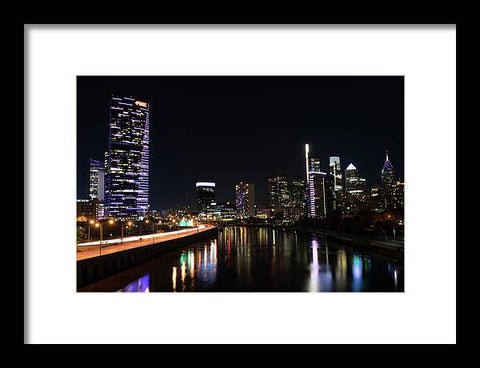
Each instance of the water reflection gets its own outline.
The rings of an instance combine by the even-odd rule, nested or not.
[[[117,291],[120,292],[149,292],[149,274],[147,274],[129,284],[125,287]]]
[[[383,255],[355,250],[326,238],[286,232],[269,228],[228,227],[219,232],[218,238],[195,244],[184,249],[158,258],[136,268],[114,276],[107,281],[101,281],[90,288],[96,291],[150,292],[155,291],[185,292],[192,291],[296,291],[322,292],[403,291],[404,283],[403,264]]]

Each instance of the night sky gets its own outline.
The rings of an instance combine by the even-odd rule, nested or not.
[[[111,94],[122,96],[130,95],[151,103],[150,130],[150,204],[157,210],[173,208],[177,205],[194,204],[195,181],[216,181],[217,201],[234,200],[234,186],[238,181],[253,182],[256,186],[256,203],[265,203],[267,196],[267,179],[279,173],[289,176],[305,176],[304,144],[309,142],[311,157],[319,157],[323,172],[328,170],[329,156],[340,156],[343,171],[351,161],[357,168],[361,176],[366,178],[368,187],[380,181],[380,173],[387,149],[397,177],[404,179],[404,82],[403,77],[208,77],[82,77],[77,77],[77,198],[87,198],[88,161],[90,157],[103,161],[108,145],[109,101]]]

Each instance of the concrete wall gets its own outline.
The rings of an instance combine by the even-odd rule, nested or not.
[[[130,268],[154,258],[182,248],[195,242],[216,237],[218,233],[218,228],[211,229],[195,234],[180,238],[157,243],[136,248],[100,256],[88,259],[77,261],[77,289],[88,285],[122,271]]]

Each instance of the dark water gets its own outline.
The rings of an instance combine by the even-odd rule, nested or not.
[[[267,228],[230,227],[220,230],[218,238],[194,244],[176,252],[168,254],[89,286],[79,291],[112,291],[135,292],[229,291],[262,292],[300,291],[323,292],[337,291],[344,292],[391,292],[404,290],[404,278],[403,265],[391,258],[370,252],[359,251],[322,237],[295,234]]]

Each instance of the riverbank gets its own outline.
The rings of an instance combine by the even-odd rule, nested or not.
[[[282,231],[321,236],[334,239],[344,244],[358,249],[374,251],[392,257],[396,259],[403,260],[404,252],[404,241],[384,241],[377,239],[360,236],[352,234],[337,232],[323,229],[299,227],[279,227]]]

